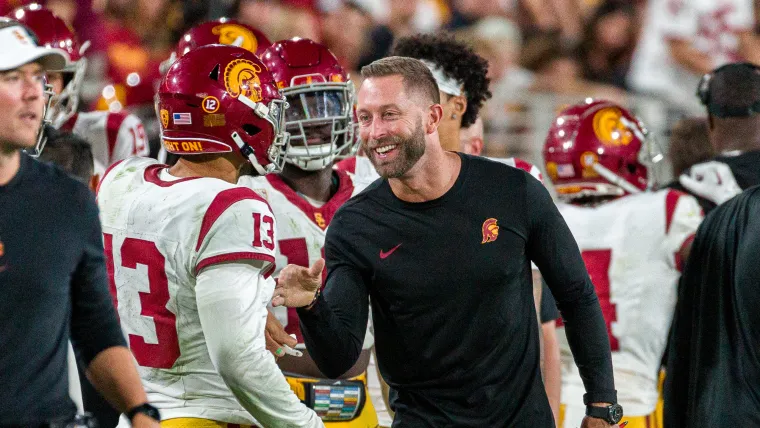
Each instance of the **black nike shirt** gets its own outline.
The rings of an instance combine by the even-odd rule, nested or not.
[[[574,239],[543,185],[524,171],[481,158],[461,154],[462,169],[453,187],[439,199],[418,203],[403,202],[394,195],[387,180],[380,179],[345,204],[335,215],[327,233],[325,249],[328,273],[324,294],[310,310],[299,310],[305,343],[323,373],[335,378],[349,369],[360,355],[371,300],[378,366],[393,392],[394,427],[554,427],[554,423],[539,369],[539,336],[531,284],[531,259],[540,269],[567,323],[568,338],[588,390],[586,401],[616,402],[608,338],[598,300]]]
[[[14,178],[0,189],[0,384],[4,390],[0,402],[0,425],[38,426],[46,422],[72,417],[77,411],[68,393],[67,344],[70,338],[79,360],[86,367],[101,351],[114,346],[126,346],[109,291],[98,211],[94,196],[88,188],[52,165],[40,162],[22,153],[19,170]]]
[[[683,275],[674,317],[669,348],[664,395],[665,405],[665,426],[674,428],[701,427],[760,427],[760,305],[760,269],[757,263],[757,256],[760,252],[760,186],[756,186],[716,208],[705,218],[698,231]]]

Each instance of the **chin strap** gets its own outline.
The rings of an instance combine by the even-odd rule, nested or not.
[[[592,167],[595,172],[596,172],[605,179],[609,181],[609,182],[618,186],[627,192],[632,194],[641,193],[641,190],[611,171],[605,167],[598,163],[594,163]]]
[[[260,175],[265,175],[273,170],[273,165],[267,165],[267,167],[263,167],[257,160],[253,149],[249,145],[244,142],[237,132],[232,132],[231,137],[236,143],[244,157],[250,161],[256,171]]]

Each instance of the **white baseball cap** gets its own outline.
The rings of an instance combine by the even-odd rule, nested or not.
[[[0,28],[0,71],[6,71],[15,69],[31,62],[39,62],[45,70],[60,70],[64,69],[69,60],[68,55],[65,51],[54,48],[41,47],[36,43],[35,39],[27,28],[20,24]]]

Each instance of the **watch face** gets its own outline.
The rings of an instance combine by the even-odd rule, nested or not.
[[[623,408],[619,404],[615,404],[609,407],[609,415],[610,419],[609,422],[616,424],[622,419],[623,415]]]

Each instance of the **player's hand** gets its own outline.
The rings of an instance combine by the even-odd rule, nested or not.
[[[302,307],[311,304],[317,291],[322,283],[322,270],[324,269],[325,263],[323,259],[320,259],[309,268],[290,264],[283,268],[279,274],[272,301],[272,306]]]
[[[297,344],[295,336],[288,335],[279,320],[269,311],[267,311],[267,320],[265,329],[266,349],[278,359],[285,355],[290,355],[298,357],[302,356],[302,352],[298,351],[294,349]]]
[[[131,422],[131,426],[134,428],[160,428],[160,422],[143,414],[136,414]]]
[[[679,178],[681,185],[692,193],[709,200],[719,205],[742,192],[729,166],[724,163],[715,161],[704,162],[691,167],[689,173],[682,174]]]

